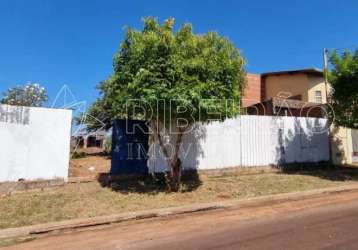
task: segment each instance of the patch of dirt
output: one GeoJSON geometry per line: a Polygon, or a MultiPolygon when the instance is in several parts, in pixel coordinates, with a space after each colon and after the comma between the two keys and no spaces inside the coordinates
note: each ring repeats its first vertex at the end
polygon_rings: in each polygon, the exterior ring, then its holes
{"type": "Polygon", "coordinates": [[[108,157],[100,155],[90,155],[92,156],[87,156],[82,158],[74,159],[70,159],[69,177],[96,177],[98,174],[103,173],[107,173],[110,171],[111,161],[108,157]]]}
{"type": "Polygon", "coordinates": [[[76,152],[81,153],[81,152],[85,153],[89,155],[95,155],[104,153],[104,150],[102,148],[96,147],[90,147],[88,148],[78,148],[77,147],[76,152]]]}

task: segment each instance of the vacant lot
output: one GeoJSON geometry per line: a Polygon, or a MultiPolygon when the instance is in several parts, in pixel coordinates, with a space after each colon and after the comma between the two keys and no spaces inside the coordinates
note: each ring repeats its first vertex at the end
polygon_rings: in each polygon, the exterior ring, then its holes
{"type": "Polygon", "coordinates": [[[93,155],[88,155],[85,157],[80,158],[76,159],[71,159],[70,164],[69,173],[69,177],[94,177],[101,173],[108,173],[110,170],[110,166],[111,162],[109,158],[108,157],[95,155],[91,154],[93,155]]]}
{"type": "Polygon", "coordinates": [[[98,182],[71,184],[61,187],[48,190],[15,194],[0,198],[0,228],[7,228],[77,218],[91,217],[116,213],[156,208],[177,206],[199,202],[207,202],[228,199],[240,199],[265,195],[307,190],[334,186],[352,183],[358,183],[358,172],[350,169],[327,169],[323,170],[300,171],[281,173],[242,174],[238,172],[223,172],[213,175],[204,174],[185,177],[185,185],[181,193],[167,193],[163,181],[155,180],[151,178],[120,181],[110,184],[105,187],[98,182]]]}

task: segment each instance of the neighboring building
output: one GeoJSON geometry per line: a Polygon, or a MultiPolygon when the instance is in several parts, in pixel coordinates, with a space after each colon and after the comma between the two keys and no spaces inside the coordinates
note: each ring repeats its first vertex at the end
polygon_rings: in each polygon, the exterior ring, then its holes
{"type": "MultiPolygon", "coordinates": [[[[328,85],[326,87],[323,71],[315,68],[310,68],[306,69],[274,72],[269,72],[261,74],[247,74],[247,85],[242,103],[242,107],[246,109],[247,114],[254,115],[281,116],[314,117],[326,117],[326,112],[327,94],[330,90],[328,85]]],[[[336,164],[358,164],[358,130],[354,130],[342,127],[331,127],[331,151],[332,161],[336,164]]]]}
{"type": "Polygon", "coordinates": [[[261,102],[264,101],[264,94],[265,96],[263,85],[262,87],[261,75],[257,74],[248,73],[247,76],[247,84],[244,93],[244,98],[242,101],[242,107],[248,107],[250,106],[261,102]]]}
{"type": "Polygon", "coordinates": [[[358,130],[355,130],[343,127],[332,127],[331,131],[332,137],[331,141],[332,149],[332,159],[334,164],[341,165],[349,165],[353,164],[358,165],[358,130]]]}
{"type": "Polygon", "coordinates": [[[323,72],[318,69],[313,68],[311,69],[307,69],[288,71],[271,72],[267,73],[261,74],[261,80],[263,85],[265,89],[264,92],[265,94],[264,99],[267,100],[276,97],[284,97],[305,102],[322,104],[323,103],[327,103],[326,88],[323,72]]]}
{"type": "Polygon", "coordinates": [[[324,117],[324,110],[322,104],[328,103],[327,102],[326,86],[322,70],[313,68],[307,69],[286,71],[270,72],[264,73],[260,75],[254,74],[248,74],[247,79],[247,87],[245,91],[242,106],[246,109],[248,114],[257,115],[272,115],[295,116],[324,117]]]}
{"type": "Polygon", "coordinates": [[[282,116],[305,117],[315,117],[320,118],[325,115],[325,108],[323,104],[312,103],[310,102],[305,102],[298,100],[279,97],[273,97],[268,100],[252,105],[246,108],[246,113],[250,115],[255,115],[278,116],[282,116]]]}
{"type": "Polygon", "coordinates": [[[84,131],[78,132],[74,135],[71,138],[71,143],[73,148],[92,148],[90,147],[104,149],[107,136],[107,132],[104,130],[98,130],[100,131],[88,132],[84,131]]]}

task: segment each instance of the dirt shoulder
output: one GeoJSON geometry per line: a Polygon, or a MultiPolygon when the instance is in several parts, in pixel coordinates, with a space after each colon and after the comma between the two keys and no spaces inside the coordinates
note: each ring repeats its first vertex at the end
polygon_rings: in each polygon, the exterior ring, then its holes
{"type": "Polygon", "coordinates": [[[344,193],[326,194],[301,200],[281,202],[271,202],[259,207],[246,207],[238,209],[205,212],[151,220],[143,220],[139,222],[127,222],[115,226],[99,228],[91,231],[73,232],[55,236],[51,236],[13,246],[6,249],[126,249],[256,249],[316,249],[325,247],[333,249],[337,248],[356,249],[358,236],[354,229],[357,222],[356,212],[358,208],[358,191],[344,193]]]}
{"type": "Polygon", "coordinates": [[[173,207],[194,204],[235,199],[239,200],[253,197],[310,190],[358,183],[358,174],[357,170],[331,169],[319,170],[254,174],[244,174],[235,171],[225,172],[219,172],[215,174],[200,174],[184,179],[184,187],[182,192],[174,193],[167,193],[165,184],[160,179],[143,178],[124,180],[104,184],[96,182],[69,184],[61,187],[35,192],[27,192],[15,194],[0,198],[0,228],[3,229],[80,218],[89,218],[106,215],[160,208],[173,207]]]}

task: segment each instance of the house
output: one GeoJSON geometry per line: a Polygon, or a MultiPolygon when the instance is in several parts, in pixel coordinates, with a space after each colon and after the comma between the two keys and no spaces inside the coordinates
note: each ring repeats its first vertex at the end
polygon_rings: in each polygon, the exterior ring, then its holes
{"type": "Polygon", "coordinates": [[[327,98],[328,86],[326,86],[322,70],[311,68],[306,69],[286,71],[268,72],[260,75],[256,74],[248,74],[247,79],[247,87],[245,91],[242,106],[247,112],[247,114],[258,115],[275,115],[292,116],[315,117],[325,117],[325,109],[323,104],[327,103],[327,98]]]}
{"type": "MultiPolygon", "coordinates": [[[[249,115],[285,116],[306,117],[313,117],[322,118],[326,117],[326,112],[327,94],[331,89],[325,82],[323,71],[315,68],[309,68],[305,69],[271,72],[260,74],[247,74],[247,85],[242,102],[242,106],[249,115]]],[[[358,164],[358,131],[342,127],[331,126],[331,156],[334,163],[339,165],[344,164],[358,164]]]]}
{"type": "Polygon", "coordinates": [[[107,135],[108,133],[104,130],[100,130],[92,132],[88,132],[84,130],[78,132],[71,137],[71,143],[73,148],[84,149],[89,148],[93,148],[104,149],[105,147],[105,143],[108,136],[107,135]]]}

